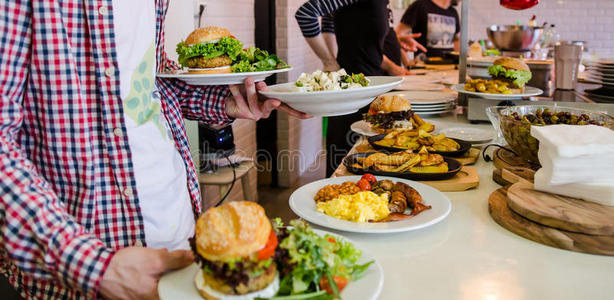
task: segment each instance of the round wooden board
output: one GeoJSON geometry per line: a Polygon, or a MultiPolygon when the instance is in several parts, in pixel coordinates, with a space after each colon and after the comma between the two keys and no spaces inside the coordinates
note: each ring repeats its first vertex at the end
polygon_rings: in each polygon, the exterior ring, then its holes
{"type": "Polygon", "coordinates": [[[516,234],[533,241],[546,245],[562,249],[578,252],[603,255],[614,255],[614,236],[596,236],[570,232],[560,230],[533,222],[513,212],[507,205],[507,197],[505,188],[500,188],[492,193],[489,198],[489,212],[491,216],[499,225],[516,234]]]}
{"type": "Polygon", "coordinates": [[[548,226],[568,231],[594,235],[601,235],[614,236],[614,207],[605,206],[595,203],[582,200],[538,191],[534,190],[532,184],[525,182],[519,182],[512,185],[507,191],[508,205],[513,211],[526,218],[538,223],[548,226]]]}
{"type": "Polygon", "coordinates": [[[520,157],[515,155],[514,153],[502,148],[498,148],[500,149],[495,150],[493,154],[493,162],[496,168],[500,169],[509,168],[520,167],[535,170],[539,169],[541,167],[537,164],[533,164],[524,160],[520,157]]]}

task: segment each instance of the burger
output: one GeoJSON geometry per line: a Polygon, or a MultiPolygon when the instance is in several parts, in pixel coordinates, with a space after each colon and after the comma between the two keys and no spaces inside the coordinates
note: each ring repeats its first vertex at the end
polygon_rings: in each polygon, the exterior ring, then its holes
{"type": "Polygon", "coordinates": [[[196,221],[195,236],[191,241],[196,260],[201,265],[201,271],[196,273],[195,282],[196,286],[202,296],[209,300],[214,299],[218,300],[256,298],[268,298],[274,296],[279,288],[279,281],[274,257],[277,246],[277,237],[262,207],[254,202],[238,201],[229,203],[218,207],[209,209],[196,221]]]}
{"type": "Polygon", "coordinates": [[[489,66],[488,71],[492,78],[496,80],[500,80],[509,83],[508,87],[512,93],[523,93],[525,85],[533,77],[529,67],[523,60],[509,57],[502,57],[495,60],[492,66],[489,66]]]}
{"type": "Polygon", "coordinates": [[[403,98],[397,95],[387,95],[376,98],[371,104],[368,113],[363,115],[363,119],[367,122],[371,124],[372,129],[380,134],[387,133],[395,129],[412,129],[413,127],[411,122],[413,114],[410,102],[403,98]]]}
{"type": "Polygon", "coordinates": [[[209,26],[196,29],[183,41],[177,45],[178,61],[183,67],[187,67],[189,73],[205,74],[218,73],[230,73],[232,63],[242,51],[242,43],[233,36],[227,29],[216,26],[209,26]]]}

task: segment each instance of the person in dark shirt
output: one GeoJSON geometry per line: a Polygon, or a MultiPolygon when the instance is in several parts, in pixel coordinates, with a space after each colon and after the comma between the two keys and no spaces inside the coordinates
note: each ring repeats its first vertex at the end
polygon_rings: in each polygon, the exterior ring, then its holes
{"type": "Polygon", "coordinates": [[[460,25],[458,13],[454,7],[457,1],[453,0],[417,0],[406,10],[400,22],[396,28],[396,34],[401,35],[411,32],[421,35],[415,39],[419,43],[424,45],[426,49],[420,49],[420,52],[426,52],[427,56],[431,57],[436,56],[442,56],[445,52],[459,49],[459,39],[460,25]]]}

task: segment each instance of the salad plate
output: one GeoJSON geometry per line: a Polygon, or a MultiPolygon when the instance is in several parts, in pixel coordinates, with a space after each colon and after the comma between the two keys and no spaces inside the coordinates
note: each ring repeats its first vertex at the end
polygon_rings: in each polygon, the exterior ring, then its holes
{"type": "Polygon", "coordinates": [[[362,233],[388,233],[410,231],[419,229],[434,225],[447,217],[451,210],[451,202],[443,193],[427,185],[411,180],[382,176],[376,176],[377,180],[383,180],[387,179],[396,182],[402,182],[412,187],[418,191],[422,197],[425,205],[430,205],[432,208],[423,212],[416,216],[406,219],[393,222],[369,223],[361,223],[338,219],[317,211],[314,197],[321,188],[327,185],[336,184],[341,184],[348,181],[357,182],[362,176],[345,176],[319,180],[303,186],[296,190],[290,197],[289,204],[291,209],[300,217],[311,223],[321,226],[342,231],[362,233]]]}
{"type": "Polygon", "coordinates": [[[370,103],[376,97],[391,90],[401,83],[403,79],[400,77],[378,76],[367,76],[366,78],[370,81],[369,85],[363,87],[334,90],[314,91],[305,92],[296,90],[295,82],[280,84],[269,86],[269,91],[258,91],[263,95],[269,98],[278,99],[295,109],[314,116],[335,116],[353,113],[370,103]]]}
{"type": "Polygon", "coordinates": [[[536,96],[540,95],[544,92],[541,89],[529,86],[525,86],[525,90],[523,93],[515,94],[502,94],[486,93],[466,91],[465,89],[465,84],[457,84],[450,87],[455,91],[459,93],[475,96],[482,98],[494,100],[503,100],[516,99],[525,97],[536,96]]]}
{"type": "Polygon", "coordinates": [[[255,82],[263,81],[268,77],[276,73],[288,72],[293,69],[290,67],[288,68],[271,70],[267,71],[252,72],[230,73],[204,74],[193,74],[186,71],[180,71],[176,73],[161,73],[157,74],[157,77],[162,78],[168,78],[177,79],[191,85],[219,85],[240,84],[244,83],[245,79],[249,77],[253,78],[255,82]]]}
{"type": "MultiPolygon", "coordinates": [[[[160,299],[165,300],[179,299],[186,300],[202,300],[204,299],[199,293],[195,286],[194,281],[195,275],[199,272],[200,268],[196,263],[194,263],[185,268],[167,273],[163,275],[158,284],[158,291],[160,299]]],[[[362,250],[362,255],[358,263],[363,264],[370,261],[374,261],[360,279],[350,282],[340,294],[343,299],[364,299],[375,300],[380,294],[383,288],[384,276],[382,267],[372,255],[356,246],[356,248],[362,250]]],[[[337,234],[317,229],[312,229],[315,233],[322,236],[327,234],[332,236],[336,239],[340,238],[355,245],[358,245],[353,241],[348,239],[337,234]]]]}

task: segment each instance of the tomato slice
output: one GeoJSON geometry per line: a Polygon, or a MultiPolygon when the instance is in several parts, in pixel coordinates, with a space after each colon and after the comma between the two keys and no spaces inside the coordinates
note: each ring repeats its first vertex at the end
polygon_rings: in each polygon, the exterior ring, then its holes
{"type": "MultiPolygon", "coordinates": [[[[344,277],[338,276],[332,276],[336,284],[339,291],[340,292],[344,289],[348,282],[348,279],[344,277]]],[[[320,287],[321,290],[325,290],[328,294],[333,294],[333,291],[330,285],[326,276],[325,276],[323,277],[322,277],[319,283],[320,287]]]]}
{"type": "Polygon", "coordinates": [[[332,237],[328,237],[328,239],[327,240],[331,243],[335,244],[336,242],[336,240],[332,237]]]}
{"type": "Polygon", "coordinates": [[[267,242],[263,249],[259,250],[258,255],[258,260],[265,260],[270,258],[274,256],[276,247],[277,247],[278,243],[277,237],[274,231],[272,229],[267,242]]]}
{"type": "Polygon", "coordinates": [[[367,173],[366,173],[360,178],[363,179],[364,179],[370,182],[374,182],[377,181],[374,175],[367,173]]]}

